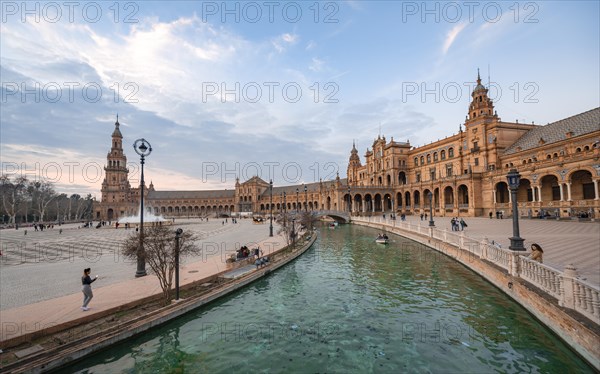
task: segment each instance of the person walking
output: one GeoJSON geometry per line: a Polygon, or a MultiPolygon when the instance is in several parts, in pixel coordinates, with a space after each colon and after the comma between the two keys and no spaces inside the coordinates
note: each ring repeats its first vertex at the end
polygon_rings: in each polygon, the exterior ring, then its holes
{"type": "Polygon", "coordinates": [[[92,280],[90,276],[91,270],[90,268],[86,268],[83,273],[82,280],[82,291],[84,295],[83,306],[80,308],[84,311],[91,309],[88,307],[89,303],[93,297],[93,294],[91,284],[98,279],[98,275],[92,280]]]}

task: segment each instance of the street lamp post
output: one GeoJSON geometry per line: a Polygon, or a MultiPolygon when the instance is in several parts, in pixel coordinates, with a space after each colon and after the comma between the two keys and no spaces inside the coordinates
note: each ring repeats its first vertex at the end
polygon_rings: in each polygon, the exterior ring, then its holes
{"type": "Polygon", "coordinates": [[[292,245],[295,249],[295,241],[296,237],[295,228],[295,218],[293,218],[292,221],[292,230],[291,234],[292,238],[292,245]]]}
{"type": "Polygon", "coordinates": [[[299,211],[299,188],[296,188],[296,213],[300,212],[299,211]]]}
{"type": "Polygon", "coordinates": [[[179,300],[179,259],[180,243],[180,239],[182,232],[184,231],[180,228],[176,230],[175,234],[176,234],[175,238],[176,242],[175,249],[175,280],[176,296],[176,300],[179,300]]]}
{"type": "Polygon", "coordinates": [[[143,219],[144,215],[144,167],[145,159],[152,152],[152,148],[149,142],[142,138],[135,141],[133,145],[135,152],[140,155],[141,173],[140,196],[140,222],[139,235],[140,241],[137,256],[137,270],[134,277],[141,277],[147,275],[145,267],[145,254],[143,246],[143,237],[144,223],[143,219]]]}
{"type": "Polygon", "coordinates": [[[273,199],[272,195],[273,187],[273,182],[274,181],[270,180],[270,219],[269,236],[272,237],[273,237],[273,199]]]}
{"type": "Polygon", "coordinates": [[[429,225],[430,227],[434,227],[435,225],[433,218],[433,211],[432,206],[433,194],[430,190],[428,195],[430,202],[430,216],[429,225]]]}
{"type": "Polygon", "coordinates": [[[307,212],[308,203],[307,200],[307,187],[308,186],[304,185],[305,201],[305,212],[307,212]]]}
{"type": "Polygon", "coordinates": [[[348,211],[351,216],[351,191],[349,186],[348,188],[348,211]]]}
{"type": "Polygon", "coordinates": [[[513,232],[513,236],[509,238],[510,240],[510,244],[509,249],[516,251],[525,251],[523,244],[524,239],[520,237],[519,230],[518,216],[517,193],[520,181],[520,175],[516,169],[511,169],[507,175],[507,179],[509,187],[511,192],[512,204],[513,232]]]}

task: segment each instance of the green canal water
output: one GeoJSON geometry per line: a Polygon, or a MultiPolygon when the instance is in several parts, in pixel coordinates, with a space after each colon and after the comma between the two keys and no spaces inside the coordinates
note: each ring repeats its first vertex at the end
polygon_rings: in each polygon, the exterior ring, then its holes
{"type": "Polygon", "coordinates": [[[196,311],[89,358],[61,371],[83,373],[316,373],[585,373],[594,371],[546,328],[512,300],[471,271],[450,259],[417,243],[395,236],[387,247],[373,242],[377,231],[359,226],[345,225],[332,230],[324,228],[314,246],[300,258],[266,278],[196,311]]]}

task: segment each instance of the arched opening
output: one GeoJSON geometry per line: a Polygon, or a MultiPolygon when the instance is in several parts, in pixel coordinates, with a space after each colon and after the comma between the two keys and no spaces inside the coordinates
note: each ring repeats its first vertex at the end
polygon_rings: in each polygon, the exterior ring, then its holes
{"type": "Polygon", "coordinates": [[[405,185],[406,183],[406,176],[405,172],[401,171],[398,176],[398,181],[400,185],[405,185]]]}
{"type": "Polygon", "coordinates": [[[331,197],[328,196],[326,200],[326,210],[331,210],[331,197]]]}
{"type": "Polygon", "coordinates": [[[405,209],[409,210],[410,208],[411,210],[411,196],[410,192],[406,191],[404,195],[405,197],[404,204],[405,202],[405,209]]]}
{"type": "Polygon", "coordinates": [[[594,199],[595,197],[594,185],[592,179],[592,175],[589,171],[585,170],[579,170],[572,173],[570,179],[572,184],[571,187],[571,198],[574,200],[585,200],[594,199]]]}
{"type": "Polygon", "coordinates": [[[443,193],[443,197],[444,205],[445,209],[450,209],[451,211],[454,207],[454,192],[452,187],[448,186],[446,188],[445,186],[443,193]]]}
{"type": "Polygon", "coordinates": [[[420,207],[420,191],[414,191],[413,196],[414,197],[413,202],[413,206],[415,209],[419,209],[420,207]]]}
{"type": "Polygon", "coordinates": [[[399,192],[396,194],[396,198],[395,211],[400,210],[401,207],[403,207],[403,203],[402,194],[403,193],[399,192]]]}
{"type": "Polygon", "coordinates": [[[387,185],[390,186],[392,185],[392,179],[390,175],[388,173],[387,178],[387,185]]]}
{"type": "Polygon", "coordinates": [[[541,178],[540,182],[541,186],[541,200],[545,202],[546,201],[556,201],[560,200],[560,188],[558,182],[558,178],[553,175],[546,175],[541,178]]]}
{"type": "Polygon", "coordinates": [[[380,194],[376,194],[374,197],[374,207],[375,211],[382,211],[382,199],[380,194]]]}
{"type": "Polygon", "coordinates": [[[495,188],[496,190],[495,195],[496,193],[496,203],[508,203],[509,201],[509,193],[508,186],[506,182],[501,182],[497,183],[495,188]]]}
{"type": "Polygon", "coordinates": [[[114,212],[112,208],[109,208],[107,211],[107,219],[110,221],[114,219],[114,212]]]}
{"type": "Polygon", "coordinates": [[[458,194],[458,200],[459,208],[468,208],[469,202],[468,189],[466,185],[460,185],[457,190],[458,194]]]}
{"type": "Polygon", "coordinates": [[[393,209],[393,203],[392,198],[390,194],[385,194],[384,197],[384,211],[392,211],[393,209]]]}
{"type": "Polygon", "coordinates": [[[356,194],[354,197],[354,201],[352,209],[356,212],[362,212],[363,210],[363,204],[362,197],[360,194],[356,194]]]}
{"type": "Polygon", "coordinates": [[[525,202],[525,201],[529,202],[534,201],[534,192],[531,183],[528,179],[521,179],[519,185],[517,192],[517,202],[525,202]]]}
{"type": "Polygon", "coordinates": [[[365,211],[368,212],[372,212],[373,208],[373,204],[372,197],[370,194],[366,194],[364,199],[365,201],[365,211]]]}

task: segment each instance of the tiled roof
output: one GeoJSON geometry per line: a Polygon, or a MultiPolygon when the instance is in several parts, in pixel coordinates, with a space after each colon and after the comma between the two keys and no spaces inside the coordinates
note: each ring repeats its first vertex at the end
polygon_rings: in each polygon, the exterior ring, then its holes
{"type": "Polygon", "coordinates": [[[504,151],[505,155],[511,154],[535,148],[540,146],[540,141],[542,138],[544,144],[549,144],[565,140],[567,132],[572,131],[572,138],[600,130],[600,107],[599,107],[547,125],[533,128],[522,136],[504,151]]]}
{"type": "Polygon", "coordinates": [[[149,191],[147,199],[151,200],[168,199],[204,199],[211,198],[209,199],[226,198],[233,198],[235,195],[235,190],[207,190],[203,191],[149,191]]]}

